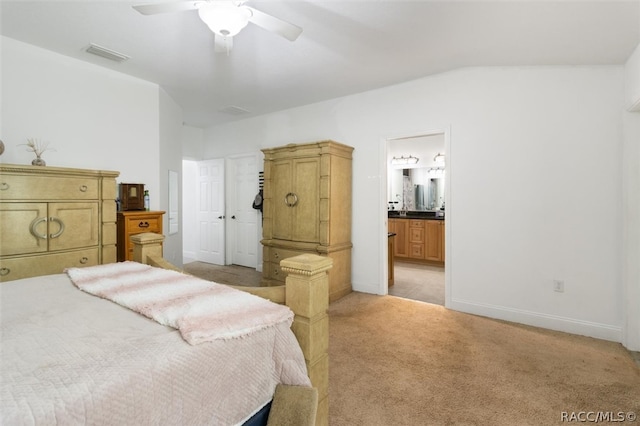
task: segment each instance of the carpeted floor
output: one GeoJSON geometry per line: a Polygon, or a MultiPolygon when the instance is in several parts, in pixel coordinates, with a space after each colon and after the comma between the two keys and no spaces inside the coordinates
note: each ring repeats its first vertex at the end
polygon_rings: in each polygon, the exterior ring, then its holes
{"type": "MultiPolygon", "coordinates": [[[[378,296],[360,293],[352,293],[330,304],[329,394],[331,426],[474,425],[544,425],[563,424],[562,418],[573,413],[600,412],[604,415],[640,415],[640,366],[633,361],[638,353],[629,354],[620,344],[484,318],[448,310],[441,306],[392,296],[378,296]]],[[[184,265],[185,271],[214,281],[238,285],[260,285],[260,274],[253,269],[234,266],[220,267],[194,262],[184,265]]]]}
{"type": "Polygon", "coordinates": [[[440,306],[393,297],[353,293],[330,305],[330,374],[329,389],[331,425],[542,425],[561,424],[563,415],[585,411],[618,413],[640,415],[640,370],[629,353],[620,344],[489,319],[447,310],[440,306]]]}

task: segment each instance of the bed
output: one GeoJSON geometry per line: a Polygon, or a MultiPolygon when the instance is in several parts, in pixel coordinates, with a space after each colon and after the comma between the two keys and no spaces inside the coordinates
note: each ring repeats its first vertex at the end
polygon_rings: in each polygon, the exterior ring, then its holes
{"type": "MultiPolygon", "coordinates": [[[[318,425],[327,424],[327,353],[328,341],[326,309],[328,302],[326,272],[331,266],[330,260],[317,256],[303,256],[282,260],[282,269],[289,273],[286,286],[269,288],[252,288],[251,292],[288,306],[295,316],[292,324],[282,321],[223,339],[211,338],[204,342],[189,344],[185,333],[157,322],[116,303],[80,290],[71,272],[0,283],[2,333],[0,355],[2,372],[0,424],[211,424],[215,425],[282,424],[291,421],[290,416],[305,415],[318,425]]],[[[139,234],[133,237],[135,266],[156,269],[175,269],[163,260],[161,254],[162,235],[139,234]]]]}

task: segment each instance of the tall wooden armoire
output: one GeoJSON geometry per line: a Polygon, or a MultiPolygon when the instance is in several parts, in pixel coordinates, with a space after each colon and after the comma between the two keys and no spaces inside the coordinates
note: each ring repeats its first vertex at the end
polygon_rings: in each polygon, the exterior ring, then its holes
{"type": "Polygon", "coordinates": [[[352,156],[353,148],[333,141],[323,141],[314,143],[294,144],[262,150],[264,154],[263,233],[263,280],[267,286],[284,284],[285,275],[280,269],[280,260],[304,253],[312,253],[333,258],[333,267],[329,272],[329,298],[331,302],[351,292],[351,262],[352,156]]]}

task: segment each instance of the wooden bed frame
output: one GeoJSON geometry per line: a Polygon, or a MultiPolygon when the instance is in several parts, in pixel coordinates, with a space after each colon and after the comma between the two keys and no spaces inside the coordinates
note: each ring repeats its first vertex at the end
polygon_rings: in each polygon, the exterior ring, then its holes
{"type": "MultiPolygon", "coordinates": [[[[280,304],[285,304],[294,312],[295,318],[291,328],[295,335],[303,352],[308,372],[312,385],[317,391],[317,408],[315,418],[315,425],[328,426],[328,319],[327,312],[329,300],[328,293],[328,277],[327,272],[332,266],[332,259],[311,254],[304,254],[280,261],[281,269],[288,274],[285,285],[270,287],[254,287],[232,286],[231,287],[254,294],[280,304]]],[[[134,260],[149,265],[183,272],[162,257],[162,249],[163,235],[152,233],[143,233],[130,236],[134,249],[134,260]]],[[[295,401],[288,409],[293,413],[300,412],[295,401]]],[[[272,424],[272,414],[279,417],[283,413],[273,412],[273,405],[268,424],[272,424]]],[[[292,394],[283,391],[285,398],[292,394]]],[[[277,389],[274,401],[279,397],[277,389]]]]}

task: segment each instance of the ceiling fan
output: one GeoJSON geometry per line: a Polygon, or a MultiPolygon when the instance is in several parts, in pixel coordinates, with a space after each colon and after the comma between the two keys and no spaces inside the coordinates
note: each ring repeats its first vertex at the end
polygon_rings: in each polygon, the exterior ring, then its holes
{"type": "Polygon", "coordinates": [[[232,38],[236,35],[250,22],[264,29],[279,35],[291,41],[295,41],[302,32],[302,28],[243,4],[248,0],[188,0],[176,2],[134,5],[133,8],[142,14],[147,15],[197,10],[200,17],[215,35],[215,52],[229,52],[233,44],[232,38]]]}

